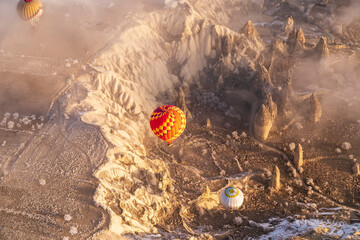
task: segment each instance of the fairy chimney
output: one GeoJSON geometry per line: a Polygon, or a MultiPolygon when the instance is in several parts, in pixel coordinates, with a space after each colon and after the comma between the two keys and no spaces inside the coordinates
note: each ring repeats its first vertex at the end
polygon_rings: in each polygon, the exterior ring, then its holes
{"type": "Polygon", "coordinates": [[[268,109],[263,103],[255,116],[254,123],[254,131],[256,138],[263,140],[265,140],[267,139],[273,123],[271,114],[268,109]]]}
{"type": "Polygon", "coordinates": [[[282,113],[291,107],[292,103],[293,95],[294,97],[294,92],[292,86],[292,82],[291,77],[288,77],[284,82],[282,85],[282,87],[279,93],[279,102],[278,111],[282,113]]]}
{"type": "Polygon", "coordinates": [[[295,151],[294,160],[295,166],[298,170],[303,164],[303,150],[301,144],[298,144],[297,149],[296,147],[295,151]]]}
{"type": "Polygon", "coordinates": [[[354,164],[354,165],[352,169],[355,176],[359,176],[360,174],[360,167],[359,163],[358,163],[354,164]]]}
{"type": "Polygon", "coordinates": [[[271,180],[271,187],[276,191],[280,190],[281,185],[280,182],[280,172],[279,168],[275,165],[273,169],[271,180]]]}
{"type": "Polygon", "coordinates": [[[271,116],[272,122],[274,122],[277,115],[277,105],[273,102],[271,94],[267,94],[265,101],[265,105],[269,110],[269,112],[271,116]]]}
{"type": "Polygon", "coordinates": [[[314,49],[314,55],[319,58],[325,57],[329,56],[329,50],[327,44],[327,38],[325,37],[321,37],[318,43],[314,49]]]}
{"type": "Polygon", "coordinates": [[[211,122],[209,118],[207,118],[206,127],[207,128],[211,128],[212,127],[211,122]]]}
{"type": "Polygon", "coordinates": [[[292,32],[291,31],[288,37],[287,42],[289,48],[289,52],[292,53],[302,53],[303,51],[304,45],[306,40],[302,30],[301,27],[298,31],[295,27],[292,32]]]}
{"type": "Polygon", "coordinates": [[[312,94],[310,98],[309,103],[308,119],[312,122],[318,122],[320,119],[322,115],[322,108],[320,103],[318,99],[315,94],[312,94]]]}
{"type": "Polygon", "coordinates": [[[187,108],[185,99],[185,95],[183,90],[181,86],[179,89],[178,96],[176,103],[177,106],[182,109],[182,110],[186,116],[186,118],[190,119],[192,118],[192,114],[190,112],[187,108]]]}
{"type": "Polygon", "coordinates": [[[277,38],[274,43],[272,47],[274,53],[277,54],[284,55],[286,53],[286,49],[284,45],[283,41],[277,38]]]}
{"type": "Polygon", "coordinates": [[[240,31],[240,33],[242,33],[247,36],[249,37],[253,37],[257,38],[259,35],[254,26],[252,22],[252,21],[249,20],[240,31]]]}
{"type": "Polygon", "coordinates": [[[291,16],[287,19],[286,26],[285,24],[284,30],[287,36],[293,29],[294,27],[294,21],[292,16],[291,16]]]}

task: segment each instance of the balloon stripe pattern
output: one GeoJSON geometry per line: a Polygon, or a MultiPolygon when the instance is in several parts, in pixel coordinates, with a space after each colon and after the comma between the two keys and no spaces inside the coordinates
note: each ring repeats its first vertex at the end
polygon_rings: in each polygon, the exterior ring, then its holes
{"type": "Polygon", "coordinates": [[[186,124],[186,117],[182,110],[176,106],[170,105],[163,105],[154,110],[155,111],[151,114],[150,121],[150,126],[155,135],[161,139],[165,141],[170,145],[175,139],[181,135],[185,128],[186,124]]]}
{"type": "Polygon", "coordinates": [[[18,13],[21,18],[32,25],[33,25],[37,22],[38,22],[43,12],[43,6],[40,0],[21,0],[18,2],[17,9],[18,13]]]}
{"type": "Polygon", "coordinates": [[[237,209],[240,208],[243,202],[244,198],[243,194],[241,190],[235,187],[228,187],[224,189],[223,189],[220,195],[220,201],[223,206],[227,209],[232,211],[237,209]]]}

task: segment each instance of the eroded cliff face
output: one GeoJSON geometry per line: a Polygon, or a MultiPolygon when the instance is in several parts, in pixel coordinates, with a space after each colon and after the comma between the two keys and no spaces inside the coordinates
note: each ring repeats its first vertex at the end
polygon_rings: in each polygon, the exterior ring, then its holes
{"type": "MultiPolygon", "coordinates": [[[[251,22],[247,24],[248,31],[239,33],[203,19],[190,4],[185,2],[176,8],[137,16],[125,23],[125,28],[101,51],[89,63],[95,71],[90,75],[84,76],[81,82],[89,89],[87,97],[81,104],[91,110],[80,116],[84,122],[100,126],[104,135],[114,146],[107,154],[108,162],[97,170],[94,175],[99,179],[100,184],[94,197],[94,201],[109,212],[111,216],[110,233],[119,235],[129,233],[157,233],[156,225],[166,226],[168,219],[179,214],[178,209],[183,207],[177,197],[178,193],[174,191],[167,164],[148,155],[143,143],[145,139],[157,142],[148,125],[148,118],[154,109],[165,102],[175,102],[179,93],[174,90],[181,85],[192,84],[198,80],[203,69],[212,68],[215,76],[225,76],[244,68],[252,68],[263,50],[263,46],[251,22]]],[[[185,106],[185,92],[180,90],[178,102],[185,106]]]]}

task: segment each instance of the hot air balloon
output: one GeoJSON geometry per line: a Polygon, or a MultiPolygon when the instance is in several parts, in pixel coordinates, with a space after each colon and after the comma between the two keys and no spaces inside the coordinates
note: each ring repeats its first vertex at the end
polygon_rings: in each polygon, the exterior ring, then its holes
{"type": "Polygon", "coordinates": [[[17,10],[20,17],[25,21],[34,26],[34,24],[38,22],[43,12],[43,6],[40,0],[20,0],[17,5],[17,10]]]}
{"type": "Polygon", "coordinates": [[[227,209],[232,211],[237,209],[240,208],[243,202],[244,198],[243,194],[241,190],[235,187],[227,187],[221,191],[220,197],[220,201],[223,206],[227,209]]]}
{"type": "Polygon", "coordinates": [[[176,106],[170,105],[163,105],[154,110],[150,118],[150,126],[152,130],[155,134],[157,136],[168,143],[170,146],[174,140],[181,135],[185,128],[186,124],[186,117],[182,110],[176,106]]]}

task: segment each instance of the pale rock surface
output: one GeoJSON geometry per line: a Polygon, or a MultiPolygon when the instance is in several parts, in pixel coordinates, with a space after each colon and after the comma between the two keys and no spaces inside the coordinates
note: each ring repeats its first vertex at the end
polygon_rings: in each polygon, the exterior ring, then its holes
{"type": "Polygon", "coordinates": [[[254,133],[256,137],[262,140],[266,140],[272,127],[273,122],[272,120],[272,116],[267,107],[266,107],[263,103],[255,116],[254,123],[254,133]]]}
{"type": "Polygon", "coordinates": [[[287,20],[286,24],[284,28],[284,30],[287,36],[294,28],[294,21],[292,16],[290,16],[287,20]]]}
{"type": "Polygon", "coordinates": [[[353,170],[353,174],[356,176],[360,175],[360,164],[359,163],[355,163],[352,169],[353,170]]]}
{"type": "Polygon", "coordinates": [[[279,168],[275,165],[273,169],[271,180],[271,187],[276,191],[280,190],[281,185],[280,180],[280,172],[279,168]]]}
{"type": "Polygon", "coordinates": [[[302,167],[303,163],[303,150],[301,145],[300,142],[297,146],[297,148],[295,149],[294,160],[295,166],[297,169],[301,169],[299,168],[302,167]]]}
{"type": "Polygon", "coordinates": [[[345,150],[350,150],[352,146],[351,145],[349,142],[343,142],[341,146],[342,149],[345,150]]]}
{"type": "Polygon", "coordinates": [[[207,128],[211,128],[212,127],[211,122],[209,118],[207,118],[206,126],[207,128]]]}

